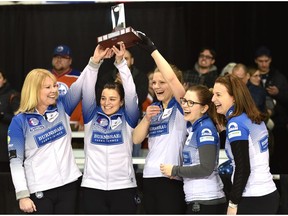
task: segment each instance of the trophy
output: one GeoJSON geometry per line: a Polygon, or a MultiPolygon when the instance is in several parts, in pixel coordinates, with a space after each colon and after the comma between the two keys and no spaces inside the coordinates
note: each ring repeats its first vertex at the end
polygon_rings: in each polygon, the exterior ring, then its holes
{"type": "Polygon", "coordinates": [[[113,45],[117,45],[118,42],[123,41],[127,49],[128,48],[134,46],[135,44],[141,40],[137,32],[131,27],[127,27],[126,29],[125,17],[124,4],[122,3],[111,7],[111,14],[113,30],[111,33],[101,36],[97,37],[98,42],[103,48],[107,48],[107,47],[111,48],[113,45]]]}

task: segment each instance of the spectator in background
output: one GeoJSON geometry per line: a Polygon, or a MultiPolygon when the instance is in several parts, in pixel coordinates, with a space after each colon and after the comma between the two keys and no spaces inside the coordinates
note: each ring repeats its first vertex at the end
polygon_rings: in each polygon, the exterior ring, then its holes
{"type": "Polygon", "coordinates": [[[235,65],[232,70],[232,74],[236,76],[242,80],[246,85],[248,81],[250,76],[247,70],[247,67],[243,64],[239,63],[235,65]]]}
{"type": "Polygon", "coordinates": [[[231,62],[227,64],[222,70],[220,76],[223,76],[227,74],[231,74],[232,72],[232,70],[236,64],[237,63],[231,62]]]}
{"type": "Polygon", "coordinates": [[[18,110],[20,102],[20,95],[17,91],[13,89],[7,79],[7,77],[6,73],[2,70],[0,70],[0,132],[1,130],[0,137],[0,172],[10,172],[8,152],[7,137],[7,133],[9,125],[13,117],[15,112],[18,110]]]}
{"type": "Polygon", "coordinates": [[[10,171],[8,152],[7,135],[9,125],[15,113],[19,107],[20,99],[20,95],[17,91],[13,89],[9,82],[7,78],[7,74],[2,70],[0,70],[0,173],[1,171],[0,180],[1,184],[0,191],[1,194],[0,199],[0,214],[12,214],[20,212],[15,212],[17,208],[17,204],[15,195],[14,188],[10,186],[12,181],[10,171]]]}
{"type": "MultiPolygon", "coordinates": [[[[80,72],[72,67],[72,54],[71,50],[68,46],[64,45],[58,45],[54,50],[52,60],[52,68],[51,72],[56,76],[59,91],[59,95],[63,95],[67,93],[68,88],[70,88],[71,84],[77,80],[80,75],[80,72]]],[[[81,102],[80,102],[72,114],[70,120],[71,129],[74,131],[82,131],[84,130],[82,113],[82,107],[81,102]]]]}
{"type": "Polygon", "coordinates": [[[206,47],[205,47],[201,49],[199,53],[198,60],[195,64],[193,69],[192,70],[188,70],[183,73],[184,82],[184,86],[186,90],[192,85],[201,84],[205,85],[209,88],[212,88],[217,77],[218,77],[218,73],[217,68],[215,65],[216,52],[212,48],[206,47]]]}
{"type": "Polygon", "coordinates": [[[275,125],[273,129],[274,141],[274,152],[271,158],[271,172],[275,174],[280,174],[280,192],[281,196],[280,207],[280,213],[288,214],[288,165],[287,167],[288,161],[287,153],[288,151],[288,146],[285,142],[288,138],[288,83],[286,77],[276,69],[271,66],[272,60],[272,54],[270,50],[264,46],[260,46],[256,51],[254,60],[261,75],[262,86],[266,89],[267,94],[275,101],[274,113],[271,117],[275,125]]]}

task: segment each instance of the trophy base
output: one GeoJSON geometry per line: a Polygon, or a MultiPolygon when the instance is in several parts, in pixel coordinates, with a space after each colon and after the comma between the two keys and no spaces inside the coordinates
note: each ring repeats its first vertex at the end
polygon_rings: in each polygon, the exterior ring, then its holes
{"type": "Polygon", "coordinates": [[[128,28],[124,28],[102,36],[100,36],[97,38],[98,42],[104,49],[108,47],[110,48],[114,45],[117,45],[118,42],[123,41],[125,45],[126,49],[127,48],[134,46],[138,42],[141,40],[136,31],[131,27],[126,27],[128,28]]]}

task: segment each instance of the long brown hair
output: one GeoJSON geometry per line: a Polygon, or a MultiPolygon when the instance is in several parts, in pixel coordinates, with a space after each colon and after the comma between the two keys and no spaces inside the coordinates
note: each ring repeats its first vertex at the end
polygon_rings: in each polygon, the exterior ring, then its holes
{"type": "Polygon", "coordinates": [[[226,74],[228,75],[222,76],[217,78],[215,82],[221,84],[225,86],[229,95],[233,96],[235,101],[235,107],[234,112],[228,117],[230,118],[241,115],[244,111],[246,113],[249,119],[253,122],[259,124],[266,119],[266,115],[260,112],[257,107],[246,85],[239,78],[234,75],[230,74],[226,74]]]}

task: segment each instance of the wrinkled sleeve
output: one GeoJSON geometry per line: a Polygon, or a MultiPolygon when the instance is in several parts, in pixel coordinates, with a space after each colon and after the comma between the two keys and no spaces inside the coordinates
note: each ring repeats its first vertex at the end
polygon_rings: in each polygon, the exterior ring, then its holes
{"type": "Polygon", "coordinates": [[[19,199],[30,196],[30,192],[29,192],[25,175],[24,167],[23,166],[25,154],[25,135],[23,132],[23,124],[19,116],[15,116],[12,120],[11,124],[9,125],[8,132],[8,147],[10,162],[10,166],[12,178],[15,189],[16,194],[16,198],[19,199]]]}
{"type": "Polygon", "coordinates": [[[117,68],[120,74],[125,94],[125,108],[127,116],[131,123],[133,128],[135,128],[138,122],[140,116],[139,112],[138,103],[138,97],[136,91],[135,82],[134,84],[133,78],[127,64],[126,60],[121,60],[123,61],[118,64],[114,63],[114,64],[117,68]]]}

